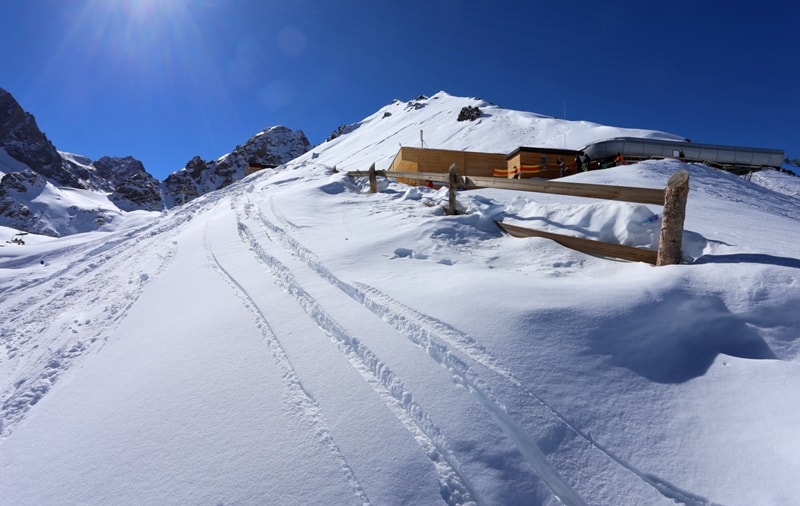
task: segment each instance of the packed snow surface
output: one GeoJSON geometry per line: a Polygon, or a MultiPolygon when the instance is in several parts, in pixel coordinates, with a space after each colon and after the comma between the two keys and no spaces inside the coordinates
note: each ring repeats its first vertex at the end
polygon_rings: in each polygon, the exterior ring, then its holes
{"type": "Polygon", "coordinates": [[[690,182],[682,265],[659,267],[581,254],[542,238],[519,239],[502,234],[495,221],[643,247],[657,246],[661,207],[500,190],[459,192],[460,216],[445,216],[446,190],[410,187],[382,179],[377,194],[369,194],[367,181],[338,172],[357,130],[273,171],[264,171],[174,210],[109,229],[57,239],[26,235],[24,245],[8,243],[15,231],[0,228],[0,504],[471,504],[494,505],[792,504],[800,501],[800,311],[800,212],[796,180],[770,170],[751,181],[703,166],[666,159],[570,176],[572,182],[662,188],[677,170],[688,170],[690,182]]]}

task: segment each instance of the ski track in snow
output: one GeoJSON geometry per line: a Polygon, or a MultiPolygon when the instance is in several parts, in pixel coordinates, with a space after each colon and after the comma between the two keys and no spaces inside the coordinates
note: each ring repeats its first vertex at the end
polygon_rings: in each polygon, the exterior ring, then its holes
{"type": "Polygon", "coordinates": [[[276,364],[281,371],[284,382],[292,396],[292,400],[307,420],[315,428],[314,432],[334,457],[355,494],[364,506],[371,504],[366,494],[349,464],[336,443],[324,418],[320,407],[311,394],[305,389],[296,372],[290,360],[264,314],[258,304],[246,290],[223,266],[214,253],[205,234],[205,247],[212,266],[222,277],[242,301],[247,309],[252,313],[258,327],[276,364]]]}
{"type": "MultiPolygon", "coordinates": [[[[410,432],[434,465],[439,477],[443,497],[449,505],[484,504],[453,454],[445,437],[420,405],[415,401],[411,392],[405,388],[399,377],[382,361],[358,339],[348,334],[321,306],[313,297],[300,286],[291,270],[264,249],[241,217],[237,216],[240,237],[272,275],[277,285],[294,298],[299,305],[342,353],[365,380],[372,387],[398,419],[410,432]]],[[[252,204],[245,204],[245,213],[252,211],[252,204]]]]}
{"type": "MultiPolygon", "coordinates": [[[[27,375],[5,378],[0,395],[0,443],[10,435],[14,428],[54,385],[60,376],[87,354],[100,349],[108,335],[125,316],[152,278],[163,272],[175,257],[177,244],[172,238],[184,223],[223,196],[221,195],[200,200],[182,208],[162,225],[159,218],[153,223],[107,238],[100,244],[96,241],[69,250],[70,263],[52,274],[25,283],[26,288],[39,287],[35,294],[6,308],[3,322],[0,326],[1,360],[8,363],[3,368],[13,374],[17,370],[25,371],[27,375]],[[23,362],[30,364],[23,367],[11,365],[23,362]],[[147,259],[155,261],[148,265],[147,259]]],[[[4,291],[4,299],[9,300],[17,290],[4,291]]]]}
{"type": "MultiPolygon", "coordinates": [[[[500,401],[493,397],[487,382],[479,377],[454,351],[450,346],[476,363],[499,375],[515,388],[534,400],[562,425],[592,449],[599,450],[603,455],[648,484],[667,499],[689,506],[705,506],[713,504],[707,499],[684,490],[656,476],[642,471],[616,455],[572,423],[547,401],[527,387],[488,351],[469,336],[448,324],[411,308],[368,285],[361,283],[348,284],[331,273],[312,252],[303,246],[282,229],[268,220],[259,208],[256,213],[271,240],[280,245],[321,277],[380,318],[425,351],[429,357],[452,373],[455,379],[468,388],[498,423],[556,495],[567,504],[584,504],[583,500],[571,488],[550,464],[533,439],[514,421],[500,401]]],[[[275,218],[293,230],[300,230],[277,210],[274,197],[269,199],[269,208],[275,218]]]]}

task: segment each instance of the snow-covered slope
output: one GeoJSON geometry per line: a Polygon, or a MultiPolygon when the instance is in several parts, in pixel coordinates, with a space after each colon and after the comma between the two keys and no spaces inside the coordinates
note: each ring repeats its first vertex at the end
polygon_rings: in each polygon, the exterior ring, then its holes
{"type": "Polygon", "coordinates": [[[118,205],[110,200],[109,193],[65,187],[56,187],[42,176],[26,168],[21,171],[8,173],[3,178],[0,188],[0,225],[22,231],[54,237],[58,237],[90,231],[112,231],[122,226],[132,226],[144,219],[149,220],[153,219],[154,213],[139,211],[123,212],[118,205]]]}
{"type": "Polygon", "coordinates": [[[348,126],[346,133],[318,146],[301,158],[336,167],[341,170],[365,170],[374,162],[379,170],[387,168],[401,146],[406,146],[499,153],[507,154],[521,146],[529,146],[576,149],[595,141],[622,136],[683,140],[681,136],[651,130],[619,128],[582,121],[568,121],[528,112],[506,109],[477,98],[456,97],[441,91],[430,97],[421,96],[407,102],[396,100],[359,122],[348,126]],[[483,113],[475,121],[458,121],[459,114],[464,107],[477,107],[483,113]]]}
{"type": "MultiPolygon", "coordinates": [[[[570,176],[570,181],[660,188],[679,169],[691,175],[682,265],[656,267],[584,255],[540,238],[518,239],[502,235],[495,220],[642,247],[656,246],[661,207],[499,190],[464,191],[457,197],[465,215],[444,216],[445,192],[381,181],[379,194],[366,193],[366,180],[352,180],[340,170],[387,166],[400,144],[418,145],[420,129],[429,147],[507,152],[521,145],[556,145],[565,134],[568,148],[630,131],[512,111],[440,93],[428,99],[394,103],[278,169],[264,171],[138,222],[113,219],[99,231],[55,239],[29,234],[22,245],[7,242],[17,232],[0,226],[0,503],[14,504],[474,504],[493,505],[792,504],[800,501],[800,437],[795,429],[800,422],[800,281],[798,179],[769,170],[750,181],[703,166],[671,160],[648,162],[570,176]],[[471,123],[455,121],[463,106],[480,107],[484,115],[471,123]]],[[[58,203],[84,197],[91,209],[105,203],[44,184],[19,187],[58,203]]]]}
{"type": "MultiPolygon", "coordinates": [[[[380,194],[366,194],[365,182],[332,172],[333,147],[271,171],[260,173],[130,229],[0,248],[2,438],[0,445],[0,497],[11,504],[601,504],[790,504],[798,501],[800,397],[800,265],[795,242],[800,233],[797,198],[709,168],[672,161],[651,162],[572,176],[573,181],[661,187],[675,170],[688,169],[691,181],[685,239],[686,264],[661,268],[588,256],[540,239],[517,239],[502,235],[492,221],[500,219],[569,230],[582,236],[646,242],[659,225],[650,219],[658,207],[494,190],[471,191],[458,195],[465,216],[444,216],[442,192],[383,182],[380,194]]],[[[376,129],[359,143],[376,147],[392,135],[376,129]]],[[[333,142],[352,142],[365,125],[333,142]]]]}

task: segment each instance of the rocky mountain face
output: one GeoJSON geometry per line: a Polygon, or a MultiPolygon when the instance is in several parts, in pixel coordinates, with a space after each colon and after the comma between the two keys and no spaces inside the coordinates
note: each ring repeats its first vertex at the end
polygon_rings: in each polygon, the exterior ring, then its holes
{"type": "Polygon", "coordinates": [[[309,151],[312,146],[302,131],[295,131],[283,126],[274,126],[254,135],[243,145],[236,146],[232,152],[216,160],[208,161],[195,157],[187,163],[186,167],[169,175],[162,184],[163,193],[168,207],[181,204],[198,196],[224,187],[244,177],[247,167],[252,164],[261,166],[274,167],[285,163],[309,151]]]}
{"type": "Polygon", "coordinates": [[[28,202],[40,194],[48,182],[44,177],[29,169],[21,171],[5,174],[0,182],[0,225],[7,226],[18,230],[30,232],[39,229],[36,225],[37,217],[28,202]]]}
{"type": "Polygon", "coordinates": [[[78,187],[82,188],[81,175],[66,167],[64,162],[54,146],[39,129],[34,117],[30,114],[24,111],[14,98],[7,91],[0,88],[0,148],[5,149],[7,155],[31,168],[36,172],[60,185],[78,187]]]}
{"type": "MultiPolygon", "coordinates": [[[[312,147],[304,133],[281,126],[269,128],[255,135],[242,145],[236,146],[232,152],[216,160],[208,161],[195,157],[184,167],[160,182],[148,173],[141,162],[132,157],[103,157],[94,161],[82,156],[58,151],[53,144],[39,128],[33,116],[22,109],[10,93],[0,87],[0,218],[0,226],[7,226],[23,231],[55,235],[86,231],[75,227],[44,226],[42,217],[63,211],[43,208],[42,192],[53,194],[61,189],[88,190],[105,194],[114,211],[157,211],[184,203],[203,194],[222,188],[243,177],[248,165],[279,166],[306,152],[312,147]]],[[[88,213],[103,213],[102,206],[79,210],[88,213]]],[[[76,213],[74,204],[67,209],[76,213]]],[[[87,220],[90,227],[97,221],[87,220]]]]}
{"type": "Polygon", "coordinates": [[[149,174],[140,161],[129,156],[124,158],[102,157],[92,163],[98,177],[109,183],[112,192],[109,198],[117,207],[124,211],[142,210],[153,211],[160,211],[164,206],[160,191],[160,182],[149,174]]]}

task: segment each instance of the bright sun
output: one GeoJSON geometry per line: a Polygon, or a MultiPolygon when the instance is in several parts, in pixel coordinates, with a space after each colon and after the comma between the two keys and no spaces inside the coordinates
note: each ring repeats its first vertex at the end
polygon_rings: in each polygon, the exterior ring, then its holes
{"type": "Polygon", "coordinates": [[[187,9],[188,0],[118,0],[124,10],[132,17],[134,22],[159,20],[165,22],[170,22],[174,20],[173,18],[179,18],[185,14],[187,9]]]}
{"type": "Polygon", "coordinates": [[[122,73],[139,78],[151,77],[158,74],[170,75],[178,71],[181,62],[194,55],[198,48],[196,31],[191,14],[191,0],[87,0],[84,4],[81,27],[88,43],[84,46],[87,55],[104,60],[103,69],[110,73],[122,73]]]}

